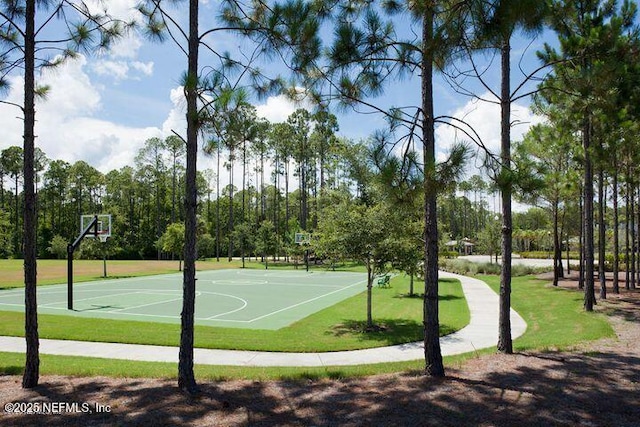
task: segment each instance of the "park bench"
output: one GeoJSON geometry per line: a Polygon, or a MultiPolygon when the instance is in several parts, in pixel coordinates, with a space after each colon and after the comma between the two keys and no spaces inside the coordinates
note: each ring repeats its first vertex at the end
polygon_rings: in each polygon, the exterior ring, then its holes
{"type": "Polygon", "coordinates": [[[390,286],[390,275],[386,275],[379,277],[377,281],[377,285],[378,287],[387,288],[390,286]]]}

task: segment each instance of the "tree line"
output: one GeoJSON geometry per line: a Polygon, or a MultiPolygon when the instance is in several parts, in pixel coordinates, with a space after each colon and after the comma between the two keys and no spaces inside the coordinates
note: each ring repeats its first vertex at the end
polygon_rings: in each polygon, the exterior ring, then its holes
{"type": "MultiPolygon", "coordinates": [[[[270,221],[278,241],[277,254],[285,256],[295,249],[293,240],[295,232],[316,228],[323,200],[331,192],[351,192],[358,188],[357,165],[366,162],[366,143],[348,140],[337,135],[337,121],[334,115],[324,112],[313,114],[304,109],[295,110],[286,122],[272,124],[257,117],[253,106],[247,103],[229,114],[243,115],[243,119],[234,121],[225,131],[252,134],[235,140],[213,132],[204,149],[222,168],[197,172],[199,257],[229,258],[242,255],[250,249],[241,245],[265,221],[270,221]]],[[[134,164],[103,173],[83,160],[72,163],[49,158],[39,150],[36,174],[38,257],[66,257],[66,244],[79,234],[80,214],[109,213],[113,217],[112,236],[106,244],[111,258],[123,259],[163,259],[181,255],[178,250],[167,254],[157,242],[172,223],[184,223],[185,146],[181,139],[173,135],[163,139],[150,137],[137,153],[134,164]]],[[[22,217],[24,202],[22,187],[22,147],[12,146],[0,152],[0,205],[2,209],[0,254],[4,257],[22,257],[22,217]]],[[[101,256],[95,244],[83,244],[85,257],[101,256]]]]}

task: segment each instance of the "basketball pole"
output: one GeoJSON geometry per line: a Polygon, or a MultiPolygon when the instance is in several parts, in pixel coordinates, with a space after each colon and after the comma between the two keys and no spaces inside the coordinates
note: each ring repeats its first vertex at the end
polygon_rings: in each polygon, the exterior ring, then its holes
{"type": "Polygon", "coordinates": [[[67,306],[68,310],[73,310],[73,254],[75,250],[80,244],[82,240],[86,235],[90,233],[93,227],[93,233],[96,237],[98,234],[98,217],[96,214],[89,224],[81,233],[76,239],[75,241],[67,246],[67,253],[68,259],[67,272],[68,278],[67,289],[68,297],[67,306]]]}

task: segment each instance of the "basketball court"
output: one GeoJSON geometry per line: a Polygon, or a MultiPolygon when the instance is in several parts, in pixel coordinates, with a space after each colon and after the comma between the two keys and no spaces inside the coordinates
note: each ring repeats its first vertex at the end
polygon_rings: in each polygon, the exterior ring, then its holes
{"type": "MultiPolygon", "coordinates": [[[[366,274],[346,272],[307,272],[303,270],[286,271],[280,270],[233,270],[197,271],[195,321],[197,325],[254,329],[280,329],[311,314],[364,291],[366,284],[366,274]]],[[[67,285],[38,286],[38,312],[43,314],[173,323],[180,323],[180,314],[182,307],[182,273],[175,274],[77,283],[73,285],[73,310],[67,310],[67,285]]],[[[24,289],[19,289],[0,291],[0,310],[24,311],[24,289]]]]}

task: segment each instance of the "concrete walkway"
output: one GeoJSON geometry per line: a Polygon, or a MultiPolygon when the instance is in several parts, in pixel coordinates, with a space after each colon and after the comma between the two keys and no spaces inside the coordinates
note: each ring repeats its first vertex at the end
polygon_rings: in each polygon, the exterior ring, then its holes
{"type": "MultiPolygon", "coordinates": [[[[348,351],[321,353],[287,353],[201,349],[194,349],[194,362],[198,364],[247,366],[288,366],[295,367],[354,365],[424,359],[423,342],[418,342],[387,347],[348,351]]],[[[455,278],[460,280],[470,310],[471,320],[467,326],[455,333],[442,337],[440,341],[443,356],[459,354],[473,351],[478,349],[496,346],[498,338],[498,295],[494,292],[482,281],[464,276],[444,272],[440,272],[440,278],[455,278]]],[[[61,340],[40,339],[40,353],[45,354],[96,357],[100,358],[163,362],[178,362],[178,348],[174,347],[61,340]]],[[[25,340],[21,337],[4,337],[0,338],[0,351],[25,352],[25,340]]],[[[527,325],[519,314],[511,310],[512,334],[513,340],[525,332],[527,325]]]]}

